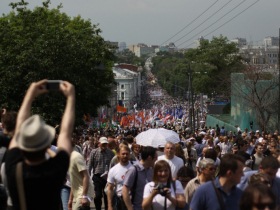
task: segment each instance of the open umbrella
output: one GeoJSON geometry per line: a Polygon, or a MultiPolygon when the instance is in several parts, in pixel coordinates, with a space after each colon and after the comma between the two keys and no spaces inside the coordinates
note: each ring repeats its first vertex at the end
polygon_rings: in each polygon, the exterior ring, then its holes
{"type": "Polygon", "coordinates": [[[172,130],[168,130],[163,128],[160,128],[156,129],[150,129],[146,131],[142,132],[136,136],[136,143],[143,146],[151,146],[155,148],[157,148],[160,146],[164,146],[167,142],[176,143],[180,142],[180,139],[178,134],[172,130]]]}

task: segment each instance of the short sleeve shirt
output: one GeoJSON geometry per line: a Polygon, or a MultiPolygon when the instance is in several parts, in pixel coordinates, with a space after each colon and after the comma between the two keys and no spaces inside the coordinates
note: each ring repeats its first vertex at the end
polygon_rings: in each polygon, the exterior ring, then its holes
{"type": "MultiPolygon", "coordinates": [[[[38,210],[38,208],[41,210],[59,210],[59,206],[61,201],[60,197],[61,189],[66,178],[66,174],[68,169],[69,163],[69,157],[68,153],[59,149],[55,157],[51,158],[39,165],[30,166],[23,162],[23,179],[27,210],[38,210]]],[[[7,152],[6,161],[6,171],[10,195],[13,201],[13,206],[15,210],[20,210],[17,188],[16,173],[16,166],[18,162],[23,161],[23,158],[21,150],[17,148],[13,148],[7,152]]]]}
{"type": "MultiPolygon", "coordinates": [[[[194,194],[190,204],[190,209],[195,210],[222,210],[220,206],[219,201],[214,188],[211,181],[209,181],[199,187],[198,188],[194,194]]],[[[219,191],[223,198],[226,209],[224,210],[238,210],[239,208],[239,202],[243,191],[236,187],[233,187],[229,194],[223,191],[219,182],[219,178],[215,178],[214,184],[218,191],[219,191]]]]}
{"type": "Polygon", "coordinates": [[[125,174],[124,185],[126,186],[131,190],[133,186],[136,175],[136,173],[138,173],[137,178],[137,182],[136,186],[134,199],[132,203],[133,205],[134,210],[142,210],[142,204],[144,188],[147,183],[152,181],[152,176],[153,172],[152,168],[149,168],[145,169],[142,164],[138,163],[139,164],[135,164],[137,171],[136,170],[134,166],[130,167],[128,170],[126,176],[125,174]]]}
{"type": "MultiPolygon", "coordinates": [[[[74,198],[73,202],[77,202],[77,201],[83,194],[83,176],[81,176],[80,172],[85,171],[88,173],[88,172],[84,157],[78,152],[74,151],[71,153],[69,170],[71,186],[74,198]]],[[[92,184],[91,179],[89,182],[87,195],[91,197],[93,197],[94,191],[93,182],[92,184]]]]}
{"type": "MultiPolygon", "coordinates": [[[[166,197],[159,194],[158,194],[153,198],[152,205],[152,209],[159,210],[164,208],[165,199],[166,197]]],[[[175,182],[176,186],[176,193],[172,183],[170,188],[171,192],[171,196],[175,198],[177,194],[184,194],[184,191],[182,185],[182,184],[178,181],[175,182]]],[[[143,198],[147,198],[151,193],[155,186],[155,184],[154,182],[150,182],[146,184],[144,190],[143,198]]],[[[176,208],[168,198],[166,201],[166,210],[175,210],[176,208]]]]}
{"type": "Polygon", "coordinates": [[[122,189],[125,176],[128,170],[132,165],[130,162],[128,164],[124,166],[119,163],[110,169],[108,175],[107,182],[115,185],[116,191],[118,196],[120,197],[122,194],[122,189]]]}

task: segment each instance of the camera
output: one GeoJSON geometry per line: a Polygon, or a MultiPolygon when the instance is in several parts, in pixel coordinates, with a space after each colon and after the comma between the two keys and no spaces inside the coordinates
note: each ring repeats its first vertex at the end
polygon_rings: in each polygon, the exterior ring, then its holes
{"type": "Polygon", "coordinates": [[[59,80],[48,80],[46,85],[46,89],[51,90],[55,90],[53,91],[59,90],[60,83],[63,81],[59,80]]]}
{"type": "Polygon", "coordinates": [[[154,188],[157,190],[158,190],[160,195],[165,196],[167,195],[167,191],[166,191],[163,189],[167,187],[163,184],[161,183],[160,183],[154,188]]]}

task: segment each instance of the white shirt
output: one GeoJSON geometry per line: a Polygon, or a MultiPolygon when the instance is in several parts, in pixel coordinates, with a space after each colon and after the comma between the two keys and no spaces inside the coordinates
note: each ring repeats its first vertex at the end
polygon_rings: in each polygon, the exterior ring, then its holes
{"type": "MultiPolygon", "coordinates": [[[[159,194],[158,194],[153,198],[152,205],[153,209],[156,210],[160,210],[164,209],[164,206],[165,196],[163,196],[159,194]]],[[[173,188],[173,184],[171,182],[171,188],[170,186],[171,192],[171,196],[175,198],[176,196],[176,194],[184,194],[184,190],[181,183],[180,182],[176,180],[175,185],[176,183],[176,193],[175,193],[173,188]]],[[[155,186],[155,184],[154,182],[150,182],[146,184],[144,189],[143,198],[147,198],[151,193],[155,186]]],[[[166,209],[169,210],[175,210],[176,208],[171,202],[168,198],[166,204],[166,209]]]]}
{"type": "Polygon", "coordinates": [[[116,189],[117,196],[121,196],[122,192],[123,183],[125,175],[128,169],[132,166],[131,162],[130,162],[125,166],[124,166],[119,163],[112,167],[109,171],[107,179],[107,182],[115,185],[115,189],[116,189]]]}
{"type": "Polygon", "coordinates": [[[164,160],[168,162],[171,168],[172,176],[173,179],[176,179],[177,178],[177,174],[180,168],[184,166],[184,163],[182,159],[176,156],[175,156],[171,159],[167,159],[165,155],[163,155],[158,157],[157,161],[160,160],[164,160]]]}

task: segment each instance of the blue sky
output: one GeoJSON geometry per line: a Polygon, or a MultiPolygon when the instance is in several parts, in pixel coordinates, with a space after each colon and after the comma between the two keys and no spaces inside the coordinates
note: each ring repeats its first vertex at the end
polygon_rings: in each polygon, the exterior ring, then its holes
{"type": "MultiPolygon", "coordinates": [[[[141,43],[162,45],[166,42],[175,42],[175,45],[181,47],[191,47],[194,40],[201,36],[210,39],[214,36],[224,35],[231,39],[238,37],[246,38],[248,42],[261,42],[265,36],[279,36],[279,26],[280,14],[279,10],[280,6],[280,0],[63,0],[51,0],[51,7],[56,7],[59,3],[63,4],[62,12],[66,13],[70,16],[75,16],[80,15],[85,19],[90,19],[93,24],[99,24],[99,27],[105,40],[122,42],[123,40],[127,45],[141,43]],[[173,36],[180,31],[179,35],[173,36]]],[[[2,0],[0,3],[0,12],[6,14],[12,10],[8,5],[10,1],[2,0]]],[[[41,5],[41,1],[35,0],[29,0],[30,8],[41,5]]]]}

